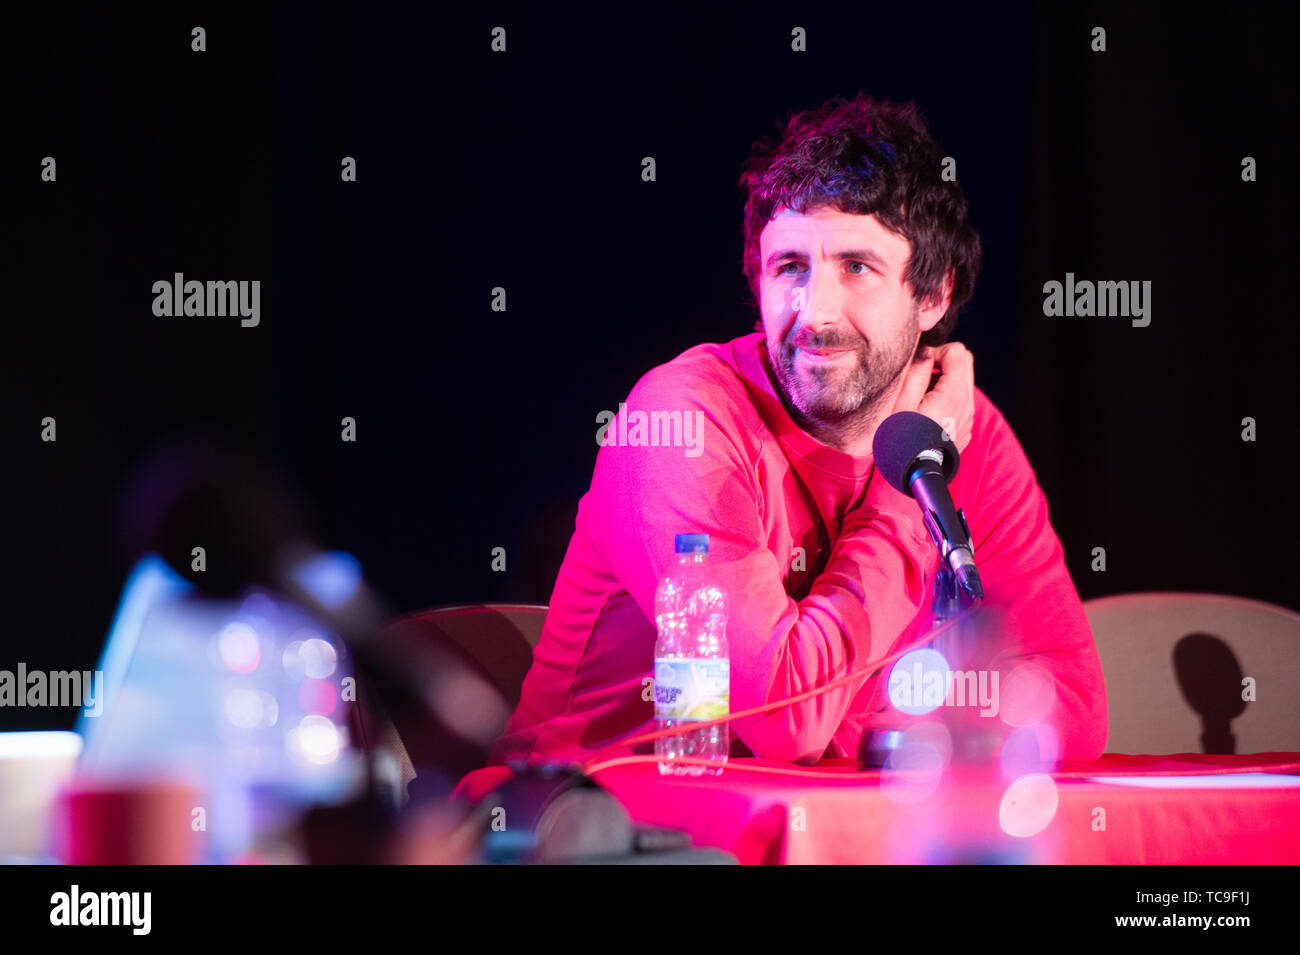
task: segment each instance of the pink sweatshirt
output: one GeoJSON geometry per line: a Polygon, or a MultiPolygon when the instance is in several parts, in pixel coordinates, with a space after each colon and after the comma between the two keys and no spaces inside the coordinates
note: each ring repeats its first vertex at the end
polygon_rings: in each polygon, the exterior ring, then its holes
{"type": "MultiPolygon", "coordinates": [[[[732,712],[815,689],[927,631],[938,555],[925,530],[916,503],[873,475],[872,459],[849,456],[818,441],[791,420],[764,369],[760,332],[725,343],[699,345],[644,375],[628,396],[622,419],[610,423],[549,606],[549,613],[517,706],[488,763],[532,757],[584,760],[601,751],[612,756],[653,752],[653,742],[624,747],[618,741],[653,730],[654,594],[658,581],[676,565],[675,534],[708,533],[709,564],[731,596],[729,626],[732,712]],[[681,427],[670,431],[666,412],[680,412],[681,427]]],[[[1032,659],[1055,677],[1057,702],[1049,717],[1062,741],[1061,759],[1092,760],[1102,753],[1107,733],[1107,708],[1102,674],[1092,635],[1031,467],[1006,420],[978,388],[972,438],[951,487],[955,503],[966,511],[988,604],[999,609],[1000,660],[1032,659]]],[[[862,729],[897,717],[885,694],[889,668],[798,704],[731,722],[732,754],[809,763],[825,756],[854,756],[862,729]]]]}

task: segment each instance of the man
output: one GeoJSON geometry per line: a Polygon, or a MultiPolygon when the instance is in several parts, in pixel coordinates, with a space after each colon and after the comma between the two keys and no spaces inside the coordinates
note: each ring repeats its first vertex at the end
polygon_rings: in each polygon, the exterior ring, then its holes
{"type": "MultiPolygon", "coordinates": [[[[988,604],[998,609],[999,665],[1033,662],[1054,693],[1044,709],[1064,759],[1096,759],[1106,739],[1106,701],[1098,656],[1040,489],[1010,426],[974,384],[972,353],[948,337],[978,273],[981,253],[959,186],[942,178],[943,158],[913,106],[874,102],[861,95],[792,117],[779,144],[760,146],[745,170],[745,271],[759,304],[762,330],[727,343],[700,345],[646,374],[631,391],[620,421],[606,424],[590,491],[584,497],[520,702],[490,759],[571,758],[653,752],[653,743],[624,747],[619,741],[653,730],[654,591],[674,563],[674,534],[708,533],[710,567],[730,593],[731,712],[797,696],[883,657],[927,627],[939,557],[920,520],[918,506],[873,473],[872,442],[878,424],[896,410],[918,410],[945,427],[963,454],[951,494],[967,516],[988,604]]],[[[823,756],[854,756],[862,730],[894,722],[885,671],[785,707],[731,722],[732,753],[811,764],[823,756]]]]}

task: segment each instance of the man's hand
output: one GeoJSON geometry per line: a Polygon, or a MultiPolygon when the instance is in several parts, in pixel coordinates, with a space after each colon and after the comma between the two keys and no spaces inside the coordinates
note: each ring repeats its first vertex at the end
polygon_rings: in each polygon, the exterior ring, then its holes
{"type": "Polygon", "coordinates": [[[959,452],[964,452],[971,439],[974,413],[973,354],[959,342],[951,342],[941,346],[922,349],[923,357],[914,360],[904,374],[904,381],[893,411],[918,411],[940,424],[957,446],[959,452]],[[929,390],[933,369],[937,366],[940,371],[933,388],[929,390]]]}

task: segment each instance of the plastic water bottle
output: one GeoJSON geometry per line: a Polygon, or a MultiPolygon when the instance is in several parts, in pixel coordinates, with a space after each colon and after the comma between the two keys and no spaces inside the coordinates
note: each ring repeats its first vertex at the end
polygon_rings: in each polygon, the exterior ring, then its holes
{"type": "Polygon", "coordinates": [[[661,774],[720,774],[728,756],[730,737],[727,722],[692,730],[692,724],[729,715],[730,680],[726,627],[728,616],[728,596],[713,577],[707,564],[708,534],[677,534],[674,542],[678,564],[660,583],[655,594],[655,612],[658,635],[655,650],[654,679],[657,729],[684,728],[682,733],[655,740],[657,757],[693,757],[711,760],[715,765],[658,763],[661,774]]]}

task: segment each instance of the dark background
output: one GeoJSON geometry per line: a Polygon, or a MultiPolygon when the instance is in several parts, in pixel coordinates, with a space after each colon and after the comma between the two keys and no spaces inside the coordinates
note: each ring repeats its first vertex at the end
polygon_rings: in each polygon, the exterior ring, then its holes
{"type": "MultiPolygon", "coordinates": [[[[1296,408],[1294,85],[1289,35],[1270,6],[862,6],[709,11],[701,5],[578,12],[498,5],[169,7],[45,5],[8,18],[4,28],[5,319],[0,361],[1,669],[93,667],[128,567],[113,528],[122,486],[150,449],[196,431],[228,435],[284,467],[317,514],[324,543],[354,552],[395,611],[474,600],[547,601],[595,456],[596,412],[615,409],[641,374],[695,344],[747,334],[758,316],[741,273],[741,165],[752,143],[790,113],[854,91],[918,102],[957,169],[985,248],[985,268],[956,335],[976,353],[976,382],[1010,420],[1036,469],[1081,596],[1161,589],[1234,593],[1298,608],[1289,487],[1296,408]],[[151,284],[178,271],[193,279],[262,280],[262,324],[246,330],[236,318],[166,319],[153,316],[151,284]],[[1153,321],[1042,316],[1043,282],[1076,278],[1152,281],[1153,321]],[[809,53],[789,51],[792,26],[808,28],[809,53]],[[507,28],[508,53],[490,52],[490,29],[507,28]],[[341,157],[357,158],[358,182],[340,182],[341,157]],[[57,158],[58,183],[40,182],[40,160],[57,158]],[[58,443],[39,440],[43,416],[57,418],[58,443]],[[1107,53],[1090,51],[1091,27],[1107,28],[1107,53]],[[358,442],[340,441],[342,416],[357,418],[358,442]],[[1241,182],[1240,160],[1256,157],[1259,181],[1241,182]],[[190,51],[191,27],[207,29],[207,52],[190,51]],[[658,182],[640,181],[644,155],[656,157],[658,182]],[[508,311],[490,310],[492,287],[507,289],[508,311]],[[490,570],[495,546],[507,548],[507,573],[490,570]],[[1244,416],[1257,419],[1258,441],[1241,441],[1244,416]],[[1106,548],[1107,571],[1090,570],[1096,546],[1106,548]]],[[[74,711],[2,709],[0,729],[70,726],[74,711]]]]}

